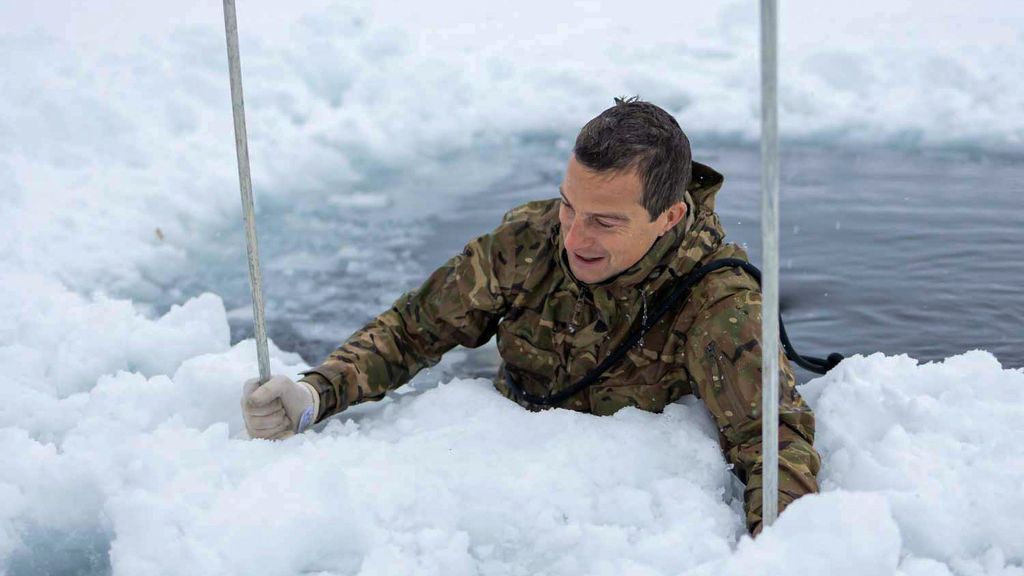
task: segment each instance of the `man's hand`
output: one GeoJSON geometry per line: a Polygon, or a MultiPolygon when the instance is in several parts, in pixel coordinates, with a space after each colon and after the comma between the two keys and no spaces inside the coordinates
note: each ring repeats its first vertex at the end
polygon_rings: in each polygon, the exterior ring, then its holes
{"type": "Polygon", "coordinates": [[[258,379],[250,379],[244,383],[241,405],[247,431],[251,438],[283,439],[302,431],[315,421],[318,414],[319,396],[305,381],[297,383],[284,376],[273,376],[264,384],[259,386],[258,379]]]}

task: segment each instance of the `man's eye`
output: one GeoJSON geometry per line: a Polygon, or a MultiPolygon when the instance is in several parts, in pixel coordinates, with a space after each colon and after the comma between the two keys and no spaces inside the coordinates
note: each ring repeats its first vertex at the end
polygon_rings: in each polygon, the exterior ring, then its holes
{"type": "Polygon", "coordinates": [[[614,227],[614,224],[610,222],[599,219],[595,219],[595,221],[600,227],[605,228],[610,228],[614,227]]]}

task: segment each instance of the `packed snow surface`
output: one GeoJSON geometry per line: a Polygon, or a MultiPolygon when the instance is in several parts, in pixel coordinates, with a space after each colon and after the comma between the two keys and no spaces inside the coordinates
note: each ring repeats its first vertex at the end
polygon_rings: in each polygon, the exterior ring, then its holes
{"type": "MultiPolygon", "coordinates": [[[[358,407],[301,436],[277,443],[246,440],[238,406],[241,383],[256,372],[252,341],[231,345],[227,313],[219,295],[182,295],[168,312],[156,314],[153,301],[174,291],[219,245],[237,242],[237,187],[219,3],[9,3],[0,4],[0,107],[0,462],[0,574],[80,573],[149,574],[802,574],[1024,575],[1024,369],[1004,369],[990,353],[975,350],[924,366],[906,356],[856,356],[802,389],[818,416],[823,494],[801,499],[755,541],[744,536],[737,490],[702,405],[691,398],[655,415],[628,409],[605,419],[566,411],[526,412],[501,397],[483,380],[457,379],[430,390],[404,390],[377,404],[358,407]]],[[[516,10],[450,2],[414,4],[387,2],[335,4],[242,3],[239,15],[257,198],[274,209],[339,188],[352,193],[324,202],[344,210],[436,211],[452,198],[419,197],[410,182],[445,182],[446,158],[534,138],[565,138],[619,94],[639,93],[674,112],[693,135],[748,142],[757,138],[757,14],[750,3],[516,3],[516,10]]],[[[1019,2],[929,3],[871,0],[834,8],[805,0],[784,3],[782,15],[782,126],[788,137],[832,143],[887,143],[1011,150],[1024,142],[1021,81],[1024,10],[1019,2]]],[[[294,376],[306,367],[297,355],[273,348],[273,371],[294,376]]],[[[470,190],[478,173],[464,173],[458,184],[470,190]]]]}
{"type": "MultiPolygon", "coordinates": [[[[12,575],[87,565],[121,574],[752,574],[1023,574],[1024,544],[1018,525],[1024,511],[1024,370],[1004,370],[990,354],[978,350],[924,366],[907,357],[854,357],[802,389],[819,417],[818,446],[823,456],[822,494],[801,499],[755,542],[744,536],[737,491],[715,441],[716,431],[699,400],[683,401],[659,415],[628,409],[608,418],[565,411],[528,412],[503,398],[484,380],[456,380],[425,391],[400,394],[330,420],[318,429],[282,442],[246,440],[238,408],[239,383],[255,371],[251,340],[229,347],[225,310],[213,294],[199,297],[155,320],[143,318],[128,302],[76,296],[51,283],[39,282],[20,313],[5,313],[4,327],[22,338],[1,348],[8,381],[0,416],[0,440],[5,464],[0,470],[0,560],[12,575]]],[[[273,370],[293,376],[304,367],[296,356],[274,350],[273,370]]]]}

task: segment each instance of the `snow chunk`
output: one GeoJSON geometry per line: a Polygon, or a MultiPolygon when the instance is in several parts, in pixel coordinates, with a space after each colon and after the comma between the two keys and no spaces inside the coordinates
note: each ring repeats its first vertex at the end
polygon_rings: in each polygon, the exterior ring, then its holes
{"type": "Polygon", "coordinates": [[[551,574],[614,573],[638,569],[662,575],[726,554],[740,520],[722,499],[727,478],[717,443],[704,430],[699,406],[674,406],[663,416],[630,411],[609,419],[562,411],[529,413],[498,395],[487,381],[455,381],[418,396],[403,396],[356,420],[332,420],[320,434],[308,434],[279,443],[233,441],[220,429],[159,431],[147,437],[141,466],[152,474],[137,490],[121,492],[110,505],[117,536],[111,553],[115,571],[171,570],[175,573],[259,571],[268,574],[323,570],[340,572],[450,574],[544,572],[551,574]]]}
{"type": "MultiPolygon", "coordinates": [[[[183,405],[150,405],[145,397],[172,385],[165,375],[200,361],[204,353],[229,351],[229,331],[223,304],[217,295],[205,294],[178,305],[156,320],[147,318],[128,301],[111,299],[99,294],[87,299],[70,291],[58,282],[36,275],[0,274],[0,360],[10,389],[0,407],[0,427],[12,426],[26,430],[35,437],[52,441],[79,424],[84,417],[97,417],[97,410],[117,419],[141,418],[148,411],[178,410],[183,405]],[[130,409],[122,400],[129,396],[143,399],[141,406],[130,409]]],[[[200,391],[177,387],[174,392],[182,397],[200,391]]]]}
{"type": "Polygon", "coordinates": [[[111,299],[101,294],[85,298],[65,288],[61,283],[38,275],[20,274],[2,274],[0,278],[0,327],[0,355],[5,369],[13,370],[21,385],[63,398],[90,388],[99,376],[119,370],[137,371],[146,374],[170,374],[184,360],[199,354],[226,350],[229,345],[229,332],[223,304],[219,296],[204,294],[172,308],[166,315],[154,321],[137,311],[131,301],[111,299]]]}
{"type": "Polygon", "coordinates": [[[995,357],[985,351],[972,351],[935,363],[920,364],[907,356],[887,357],[881,354],[848,358],[831,373],[808,384],[804,391],[818,418],[817,446],[825,459],[820,480],[824,490],[868,491],[885,497],[904,540],[904,550],[922,560],[909,563],[907,570],[919,570],[926,558],[950,565],[956,573],[998,573],[991,567],[1002,562],[982,560],[992,553],[1012,564],[1024,564],[1024,539],[1020,538],[1019,518],[1024,517],[1024,443],[1024,369],[1003,369],[995,357]],[[957,569],[965,563],[979,566],[975,569],[957,569]]]}
{"type": "Polygon", "coordinates": [[[875,575],[894,574],[900,554],[900,533],[884,498],[871,494],[858,494],[839,491],[826,494],[805,497],[795,502],[782,514],[774,525],[765,529],[755,541],[745,536],[733,555],[723,561],[706,565],[686,574],[690,576],[709,575],[775,575],[799,571],[806,574],[857,575],[870,574],[875,575]]]}

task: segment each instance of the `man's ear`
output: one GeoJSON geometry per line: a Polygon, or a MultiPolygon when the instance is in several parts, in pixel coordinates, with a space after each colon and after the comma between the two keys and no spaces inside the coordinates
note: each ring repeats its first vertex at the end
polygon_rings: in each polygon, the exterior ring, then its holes
{"type": "Polygon", "coordinates": [[[685,218],[687,213],[687,205],[681,201],[669,207],[663,215],[667,217],[666,221],[659,235],[660,237],[662,235],[685,218]]]}

